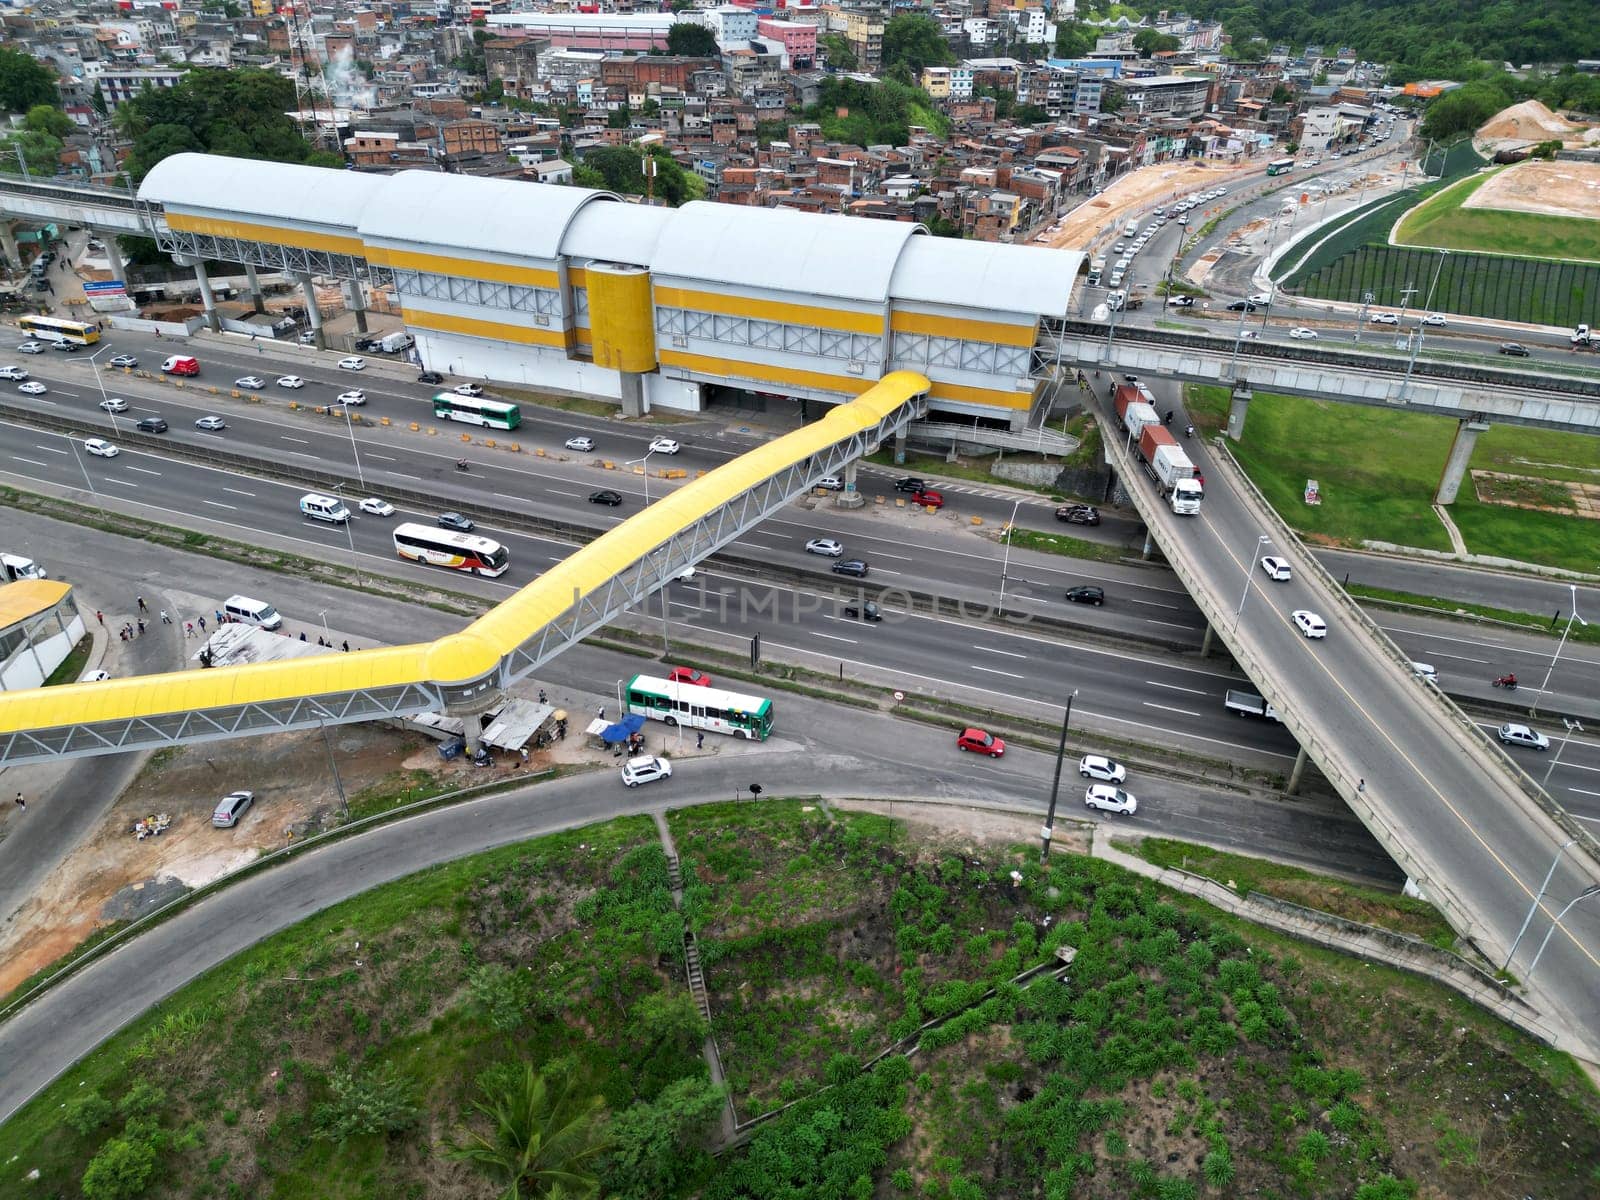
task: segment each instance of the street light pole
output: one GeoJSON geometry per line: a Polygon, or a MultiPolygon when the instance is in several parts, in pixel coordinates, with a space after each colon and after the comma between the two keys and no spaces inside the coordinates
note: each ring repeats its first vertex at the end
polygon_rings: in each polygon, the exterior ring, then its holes
{"type": "Polygon", "coordinates": [[[1551,925],[1527,970],[1525,981],[1531,978],[1546,947],[1553,933],[1569,910],[1584,899],[1600,893],[1600,884],[1591,884],[1585,888],[1562,908],[1552,921],[1551,925]]]}
{"type": "Polygon", "coordinates": [[[1013,511],[1006,527],[1005,546],[999,593],[998,615],[1004,616],[1005,593],[1008,579],[1009,555],[1016,517],[1022,499],[1018,498],[1014,504],[1013,511]]]}
{"type": "Polygon", "coordinates": [[[1250,579],[1250,571],[1255,559],[1259,557],[1263,547],[1271,545],[1269,537],[1263,534],[1258,536],[1256,547],[1251,557],[1244,565],[1244,582],[1240,600],[1234,617],[1233,628],[1236,628],[1246,602],[1248,595],[1250,579]]]}
{"type": "Polygon", "coordinates": [[[97,358],[111,346],[107,345],[88,357],[91,365],[99,391],[102,397],[102,409],[110,414],[114,436],[120,432],[117,423],[116,414],[111,409],[108,396],[105,390],[97,358]]]}
{"type": "Polygon", "coordinates": [[[1559,762],[1572,733],[1576,732],[1581,733],[1585,731],[1581,722],[1563,717],[1562,721],[1565,729],[1565,734],[1550,764],[1541,780],[1541,785],[1547,785],[1555,767],[1559,762]]]}
{"type": "Polygon", "coordinates": [[[1558,850],[1537,893],[1533,899],[1520,929],[1511,946],[1501,970],[1505,971],[1509,966],[1521,941],[1527,930],[1547,890],[1554,873],[1565,851],[1575,843],[1577,839],[1568,839],[1558,850]]]}
{"type": "Polygon", "coordinates": [[[635,460],[628,460],[627,465],[641,464],[644,483],[645,503],[647,507],[650,502],[649,494],[648,473],[648,460],[656,451],[652,449],[647,451],[641,459],[635,460]]]}
{"type": "Polygon", "coordinates": [[[1047,862],[1049,853],[1063,764],[1065,746],[1073,702],[1079,692],[1075,688],[1068,698],[1062,723],[1051,791],[1046,820],[1041,833],[1041,865],[1047,862]]]}
{"type": "Polygon", "coordinates": [[[1569,584],[1571,595],[1571,610],[1564,630],[1542,684],[1534,698],[1530,711],[1530,718],[1536,716],[1539,703],[1547,687],[1568,636],[1574,619],[1587,628],[1588,623],[1576,613],[1576,584],[1569,584]]]}

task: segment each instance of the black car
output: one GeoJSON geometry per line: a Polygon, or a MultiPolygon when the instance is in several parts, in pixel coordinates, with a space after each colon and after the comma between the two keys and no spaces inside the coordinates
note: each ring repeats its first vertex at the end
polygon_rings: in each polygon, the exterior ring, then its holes
{"type": "Polygon", "coordinates": [[[831,571],[838,574],[861,578],[867,577],[869,570],[867,562],[857,559],[847,559],[831,563],[831,571]]]}
{"type": "Polygon", "coordinates": [[[1104,589],[1098,586],[1082,585],[1065,590],[1065,598],[1070,602],[1090,604],[1097,606],[1104,605],[1104,589]]]}
{"type": "Polygon", "coordinates": [[[1498,353],[1505,356],[1522,357],[1530,357],[1530,351],[1523,345],[1513,342],[1507,342],[1500,345],[1498,349],[1498,353]]]}
{"type": "Polygon", "coordinates": [[[1239,300],[1231,303],[1227,305],[1227,311],[1236,312],[1256,312],[1258,307],[1256,304],[1246,300],[1239,300]]]}
{"type": "Polygon", "coordinates": [[[464,515],[454,512],[447,512],[439,515],[436,520],[438,527],[464,532],[471,532],[475,527],[475,523],[464,515]]]}
{"type": "Polygon", "coordinates": [[[369,338],[360,338],[355,341],[353,345],[353,349],[358,352],[371,352],[379,349],[379,343],[377,339],[369,338]]]}
{"type": "Polygon", "coordinates": [[[845,606],[842,611],[844,617],[848,619],[876,623],[883,619],[880,609],[875,602],[867,601],[862,604],[854,604],[845,606]]]}
{"type": "Polygon", "coordinates": [[[1100,524],[1101,518],[1097,509],[1091,505],[1075,504],[1060,507],[1055,510],[1055,519],[1064,523],[1096,526],[1100,524]]]}
{"type": "Polygon", "coordinates": [[[620,506],[623,501],[621,494],[615,490],[603,489],[591,493],[588,498],[589,503],[611,506],[620,506]]]}
{"type": "Polygon", "coordinates": [[[158,434],[167,432],[168,424],[164,419],[158,416],[149,416],[138,420],[135,427],[139,432],[158,434]]]}
{"type": "Polygon", "coordinates": [[[919,477],[908,477],[896,480],[895,491],[902,493],[911,493],[928,491],[928,486],[925,480],[919,477]]]}
{"type": "Polygon", "coordinates": [[[416,382],[435,385],[444,383],[444,376],[438,372],[432,371],[422,371],[418,377],[416,382]]]}

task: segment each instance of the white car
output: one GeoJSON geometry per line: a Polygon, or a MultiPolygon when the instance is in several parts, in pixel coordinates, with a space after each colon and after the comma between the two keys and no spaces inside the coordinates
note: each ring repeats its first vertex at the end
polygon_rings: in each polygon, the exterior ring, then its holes
{"type": "Polygon", "coordinates": [[[650,442],[649,451],[653,453],[661,453],[669,455],[675,455],[679,453],[681,448],[679,443],[671,438],[663,437],[657,437],[650,442]]]}
{"type": "Polygon", "coordinates": [[[110,458],[115,457],[119,454],[119,449],[113,444],[102,439],[86,439],[84,446],[88,453],[95,456],[110,458]]]}
{"type": "Polygon", "coordinates": [[[1268,555],[1260,559],[1260,567],[1270,578],[1276,581],[1289,581],[1292,577],[1291,567],[1287,560],[1280,557],[1268,555]]]}
{"type": "Polygon", "coordinates": [[[1501,726],[1497,731],[1499,739],[1505,744],[1521,746],[1543,751],[1549,749],[1549,739],[1544,735],[1523,724],[1508,723],[1501,726]]]}
{"type": "Polygon", "coordinates": [[[92,670],[82,676],[78,682],[100,682],[112,678],[109,672],[102,670],[92,670]]]}
{"type": "Polygon", "coordinates": [[[348,356],[341,359],[337,365],[339,369],[354,371],[361,371],[365,369],[366,365],[365,359],[359,356],[348,356]]]}
{"type": "Polygon", "coordinates": [[[1186,212],[1177,218],[1176,223],[1177,225],[1186,227],[1189,222],[1189,218],[1186,212]]]}
{"type": "Polygon", "coordinates": [[[1126,770],[1123,765],[1107,757],[1098,755],[1085,755],[1080,759],[1079,772],[1082,777],[1095,779],[1110,783],[1120,783],[1125,780],[1126,770]]]}
{"type": "Polygon", "coordinates": [[[277,386],[290,389],[302,389],[305,385],[305,381],[300,377],[293,375],[286,375],[278,378],[276,381],[277,386]]]}
{"type": "Polygon", "coordinates": [[[237,388],[247,390],[254,390],[266,387],[266,381],[262,378],[257,376],[249,375],[235,380],[233,385],[237,388]]]}
{"type": "Polygon", "coordinates": [[[1436,669],[1433,665],[1425,662],[1411,661],[1411,666],[1416,677],[1428,683],[1438,684],[1438,675],[1436,669]]]}
{"type": "Polygon", "coordinates": [[[804,547],[807,553],[837,558],[843,555],[844,549],[841,543],[835,539],[825,538],[816,538],[808,541],[804,547]]]}
{"type": "Polygon", "coordinates": [[[1085,806],[1105,811],[1133,815],[1137,809],[1137,801],[1134,796],[1110,784],[1094,784],[1087,789],[1085,795],[1085,806]]]}
{"type": "Polygon", "coordinates": [[[336,398],[337,403],[346,406],[361,406],[366,404],[366,398],[364,392],[359,389],[352,389],[340,393],[336,398]]]}
{"type": "Polygon", "coordinates": [[[29,395],[42,395],[47,393],[48,389],[46,385],[37,381],[29,381],[19,385],[17,390],[21,393],[29,395]]]}
{"type": "Polygon", "coordinates": [[[1399,319],[1397,315],[1393,313],[1383,312],[1373,313],[1368,323],[1386,325],[1399,325],[1399,319]]]}
{"type": "Polygon", "coordinates": [[[1295,327],[1290,330],[1289,335],[1291,339],[1300,340],[1317,340],[1319,335],[1317,331],[1306,327],[1295,327]]]}
{"type": "Polygon", "coordinates": [[[593,438],[588,436],[575,436],[565,440],[564,449],[581,452],[592,452],[595,448],[596,444],[593,438]]]}
{"type": "Polygon", "coordinates": [[[1273,298],[1272,293],[1256,293],[1248,296],[1247,301],[1252,304],[1263,305],[1269,304],[1273,298]]]}
{"type": "Polygon", "coordinates": [[[385,517],[393,515],[394,507],[388,502],[376,497],[368,497],[360,501],[358,506],[361,512],[376,516],[385,517]]]}
{"type": "Polygon", "coordinates": [[[629,760],[621,769],[622,781],[626,787],[633,787],[660,779],[669,778],[672,774],[671,764],[668,760],[654,756],[640,756],[629,760]]]}
{"type": "Polygon", "coordinates": [[[1259,330],[1244,329],[1238,335],[1241,340],[1259,340],[1259,330]]]}
{"type": "Polygon", "coordinates": [[[226,421],[218,415],[207,415],[196,419],[193,423],[195,428],[204,431],[219,431],[226,428],[226,421]]]}
{"type": "Polygon", "coordinates": [[[1320,615],[1308,610],[1295,610],[1292,614],[1292,618],[1297,626],[1307,639],[1321,639],[1326,637],[1327,629],[1326,623],[1320,615]]]}
{"type": "Polygon", "coordinates": [[[99,402],[98,406],[109,413],[122,413],[128,411],[129,405],[127,401],[120,398],[109,398],[99,402]]]}
{"type": "Polygon", "coordinates": [[[17,348],[20,353],[35,355],[42,353],[45,348],[43,344],[39,342],[30,340],[20,344],[17,348]]]}
{"type": "Polygon", "coordinates": [[[1430,313],[1422,317],[1421,324],[1434,327],[1442,327],[1446,325],[1446,319],[1444,315],[1439,313],[1430,313]]]}
{"type": "Polygon", "coordinates": [[[29,371],[13,364],[0,368],[0,380],[16,382],[23,382],[29,380],[29,371]]]}
{"type": "Polygon", "coordinates": [[[484,389],[478,384],[469,382],[457,385],[453,390],[456,394],[474,398],[482,396],[484,389]]]}

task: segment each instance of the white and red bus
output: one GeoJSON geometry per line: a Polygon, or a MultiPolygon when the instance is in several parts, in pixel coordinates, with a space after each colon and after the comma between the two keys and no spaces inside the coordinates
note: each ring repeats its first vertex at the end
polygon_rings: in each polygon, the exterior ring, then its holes
{"type": "Polygon", "coordinates": [[[402,523],[393,530],[395,550],[400,558],[429,565],[446,567],[489,577],[497,577],[505,572],[509,565],[509,553],[503,545],[488,538],[412,523],[402,523]]]}

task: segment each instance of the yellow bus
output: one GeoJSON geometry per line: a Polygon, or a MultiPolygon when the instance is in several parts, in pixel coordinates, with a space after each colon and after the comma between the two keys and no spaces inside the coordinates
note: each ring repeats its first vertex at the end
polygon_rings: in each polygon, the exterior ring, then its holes
{"type": "Polygon", "coordinates": [[[43,341],[56,342],[69,342],[80,345],[92,345],[100,339],[100,327],[94,323],[85,322],[39,315],[27,315],[19,319],[19,328],[32,338],[43,341]]]}

